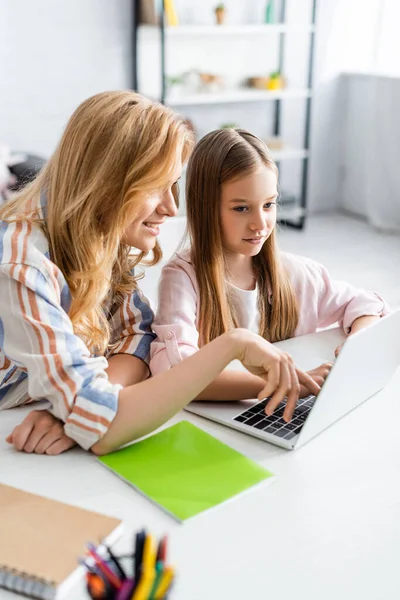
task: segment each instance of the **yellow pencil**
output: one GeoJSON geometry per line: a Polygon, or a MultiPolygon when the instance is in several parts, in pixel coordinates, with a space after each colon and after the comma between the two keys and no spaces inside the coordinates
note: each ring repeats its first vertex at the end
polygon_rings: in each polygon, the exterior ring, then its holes
{"type": "Polygon", "coordinates": [[[165,596],[171,586],[174,574],[174,569],[171,567],[166,567],[162,575],[162,578],[156,592],[154,596],[155,600],[162,600],[165,596]]]}
{"type": "Polygon", "coordinates": [[[154,569],[148,573],[144,572],[141,577],[138,586],[134,592],[132,596],[132,600],[148,600],[155,578],[155,573],[154,569]]]}
{"type": "Polygon", "coordinates": [[[137,586],[133,593],[131,600],[147,600],[153,585],[156,574],[155,568],[156,558],[156,548],[153,536],[147,535],[144,543],[142,564],[141,571],[141,575],[137,586]]]}

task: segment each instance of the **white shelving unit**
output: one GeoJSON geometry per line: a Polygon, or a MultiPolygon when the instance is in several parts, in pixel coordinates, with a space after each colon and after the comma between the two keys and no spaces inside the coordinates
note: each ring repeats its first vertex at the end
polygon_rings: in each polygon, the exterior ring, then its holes
{"type": "MultiPolygon", "coordinates": [[[[301,192],[296,197],[292,194],[283,194],[279,214],[281,219],[302,228],[306,214],[307,196],[307,166],[309,155],[309,134],[312,91],[312,71],[316,14],[316,0],[311,0],[311,19],[309,23],[294,23],[286,22],[286,0],[280,0],[280,22],[271,24],[264,23],[246,24],[198,25],[182,24],[174,27],[166,25],[164,16],[160,27],[148,25],[136,25],[134,41],[137,49],[140,29],[140,38],[142,42],[160,40],[160,63],[162,86],[161,101],[166,104],[179,110],[186,107],[215,106],[215,110],[224,105],[241,105],[267,102],[272,104],[274,109],[274,126],[269,136],[281,136],[282,104],[285,100],[306,100],[304,144],[299,143],[297,147],[286,145],[280,150],[272,151],[274,159],[280,163],[284,161],[302,161],[301,174],[301,192]],[[239,78],[237,87],[228,87],[220,91],[192,92],[188,84],[177,84],[168,91],[167,76],[173,74],[173,63],[166,71],[166,54],[174,43],[180,44],[179,48],[185,53],[185,44],[191,44],[196,48],[213,44],[221,38],[227,39],[227,44],[253,44],[271,35],[278,45],[278,53],[277,70],[285,74],[285,40],[289,34],[302,34],[310,36],[310,46],[308,60],[307,82],[305,87],[289,86],[279,90],[268,90],[242,87],[239,78]]],[[[137,69],[135,64],[134,80],[137,88],[137,69]]],[[[143,93],[154,97],[143,89],[143,93]]],[[[296,135],[293,142],[297,145],[296,135]]],[[[196,62],[192,67],[196,70],[196,62]]],[[[228,115],[225,120],[229,122],[228,115]]]]}
{"type": "MultiPolygon", "coordinates": [[[[315,32],[315,25],[307,25],[285,24],[277,23],[275,24],[253,24],[231,25],[189,25],[169,26],[165,27],[165,35],[171,38],[195,37],[210,36],[248,36],[285,33],[295,33],[302,32],[306,33],[315,32]]],[[[141,29],[144,35],[149,36],[154,36],[158,34],[158,27],[150,25],[141,25],[141,29]]]]}
{"type": "Polygon", "coordinates": [[[302,98],[307,98],[311,96],[311,89],[296,89],[266,90],[239,88],[214,93],[208,92],[193,94],[182,95],[178,96],[170,95],[166,96],[166,104],[173,106],[181,106],[228,103],[257,102],[272,100],[278,100],[302,98]]]}

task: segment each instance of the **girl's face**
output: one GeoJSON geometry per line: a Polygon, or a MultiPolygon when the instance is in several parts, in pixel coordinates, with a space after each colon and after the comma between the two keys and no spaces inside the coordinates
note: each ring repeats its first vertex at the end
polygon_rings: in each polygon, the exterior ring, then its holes
{"type": "Polygon", "coordinates": [[[221,196],[220,215],[223,246],[228,253],[252,257],[258,254],[276,225],[276,203],[278,194],[277,187],[277,176],[271,168],[262,165],[256,172],[242,178],[222,185],[221,196]]]}
{"type": "Polygon", "coordinates": [[[172,186],[177,182],[181,175],[182,165],[179,165],[175,171],[174,176],[166,189],[147,193],[143,197],[140,211],[135,216],[135,220],[126,228],[123,238],[123,242],[143,252],[149,252],[154,248],[159,231],[160,226],[164,223],[167,217],[175,216],[177,213],[177,209],[174,197],[172,191],[172,186]]]}

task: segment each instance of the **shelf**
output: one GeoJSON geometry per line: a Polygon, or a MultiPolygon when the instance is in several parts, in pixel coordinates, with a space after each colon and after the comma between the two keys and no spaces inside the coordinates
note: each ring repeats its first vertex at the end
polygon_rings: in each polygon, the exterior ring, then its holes
{"type": "Polygon", "coordinates": [[[308,150],[299,148],[301,149],[290,147],[284,147],[283,149],[277,150],[270,149],[272,155],[275,161],[278,161],[292,159],[303,159],[308,158],[309,154],[308,150]]]}
{"type": "MultiPolygon", "coordinates": [[[[167,36],[177,38],[193,36],[236,36],[272,34],[296,32],[310,33],[315,31],[315,26],[306,24],[302,25],[291,24],[264,24],[213,25],[181,25],[174,27],[170,26],[165,28],[165,32],[167,36]]],[[[145,34],[158,32],[160,27],[149,25],[142,25],[140,28],[145,34]]]]}
{"type": "Polygon", "coordinates": [[[278,206],[277,219],[283,221],[296,221],[301,219],[301,218],[306,216],[306,210],[298,205],[290,206],[292,205],[286,206],[284,205],[278,206]]]}
{"type": "Polygon", "coordinates": [[[268,90],[248,89],[237,89],[214,93],[202,93],[183,95],[181,97],[167,96],[166,100],[166,104],[170,106],[181,106],[229,103],[252,102],[283,99],[307,98],[311,96],[311,89],[288,89],[272,91],[268,90]]]}

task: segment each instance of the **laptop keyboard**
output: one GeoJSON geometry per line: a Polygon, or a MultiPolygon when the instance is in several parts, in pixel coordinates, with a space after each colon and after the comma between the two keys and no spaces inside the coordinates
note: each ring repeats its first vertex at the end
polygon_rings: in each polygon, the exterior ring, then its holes
{"type": "Polygon", "coordinates": [[[260,402],[234,417],[233,420],[277,436],[284,439],[289,440],[299,434],[310,411],[315,401],[316,397],[312,395],[299,400],[291,420],[288,424],[282,418],[286,403],[286,399],[280,404],[271,416],[265,415],[265,407],[270,398],[268,398],[260,402]]]}

